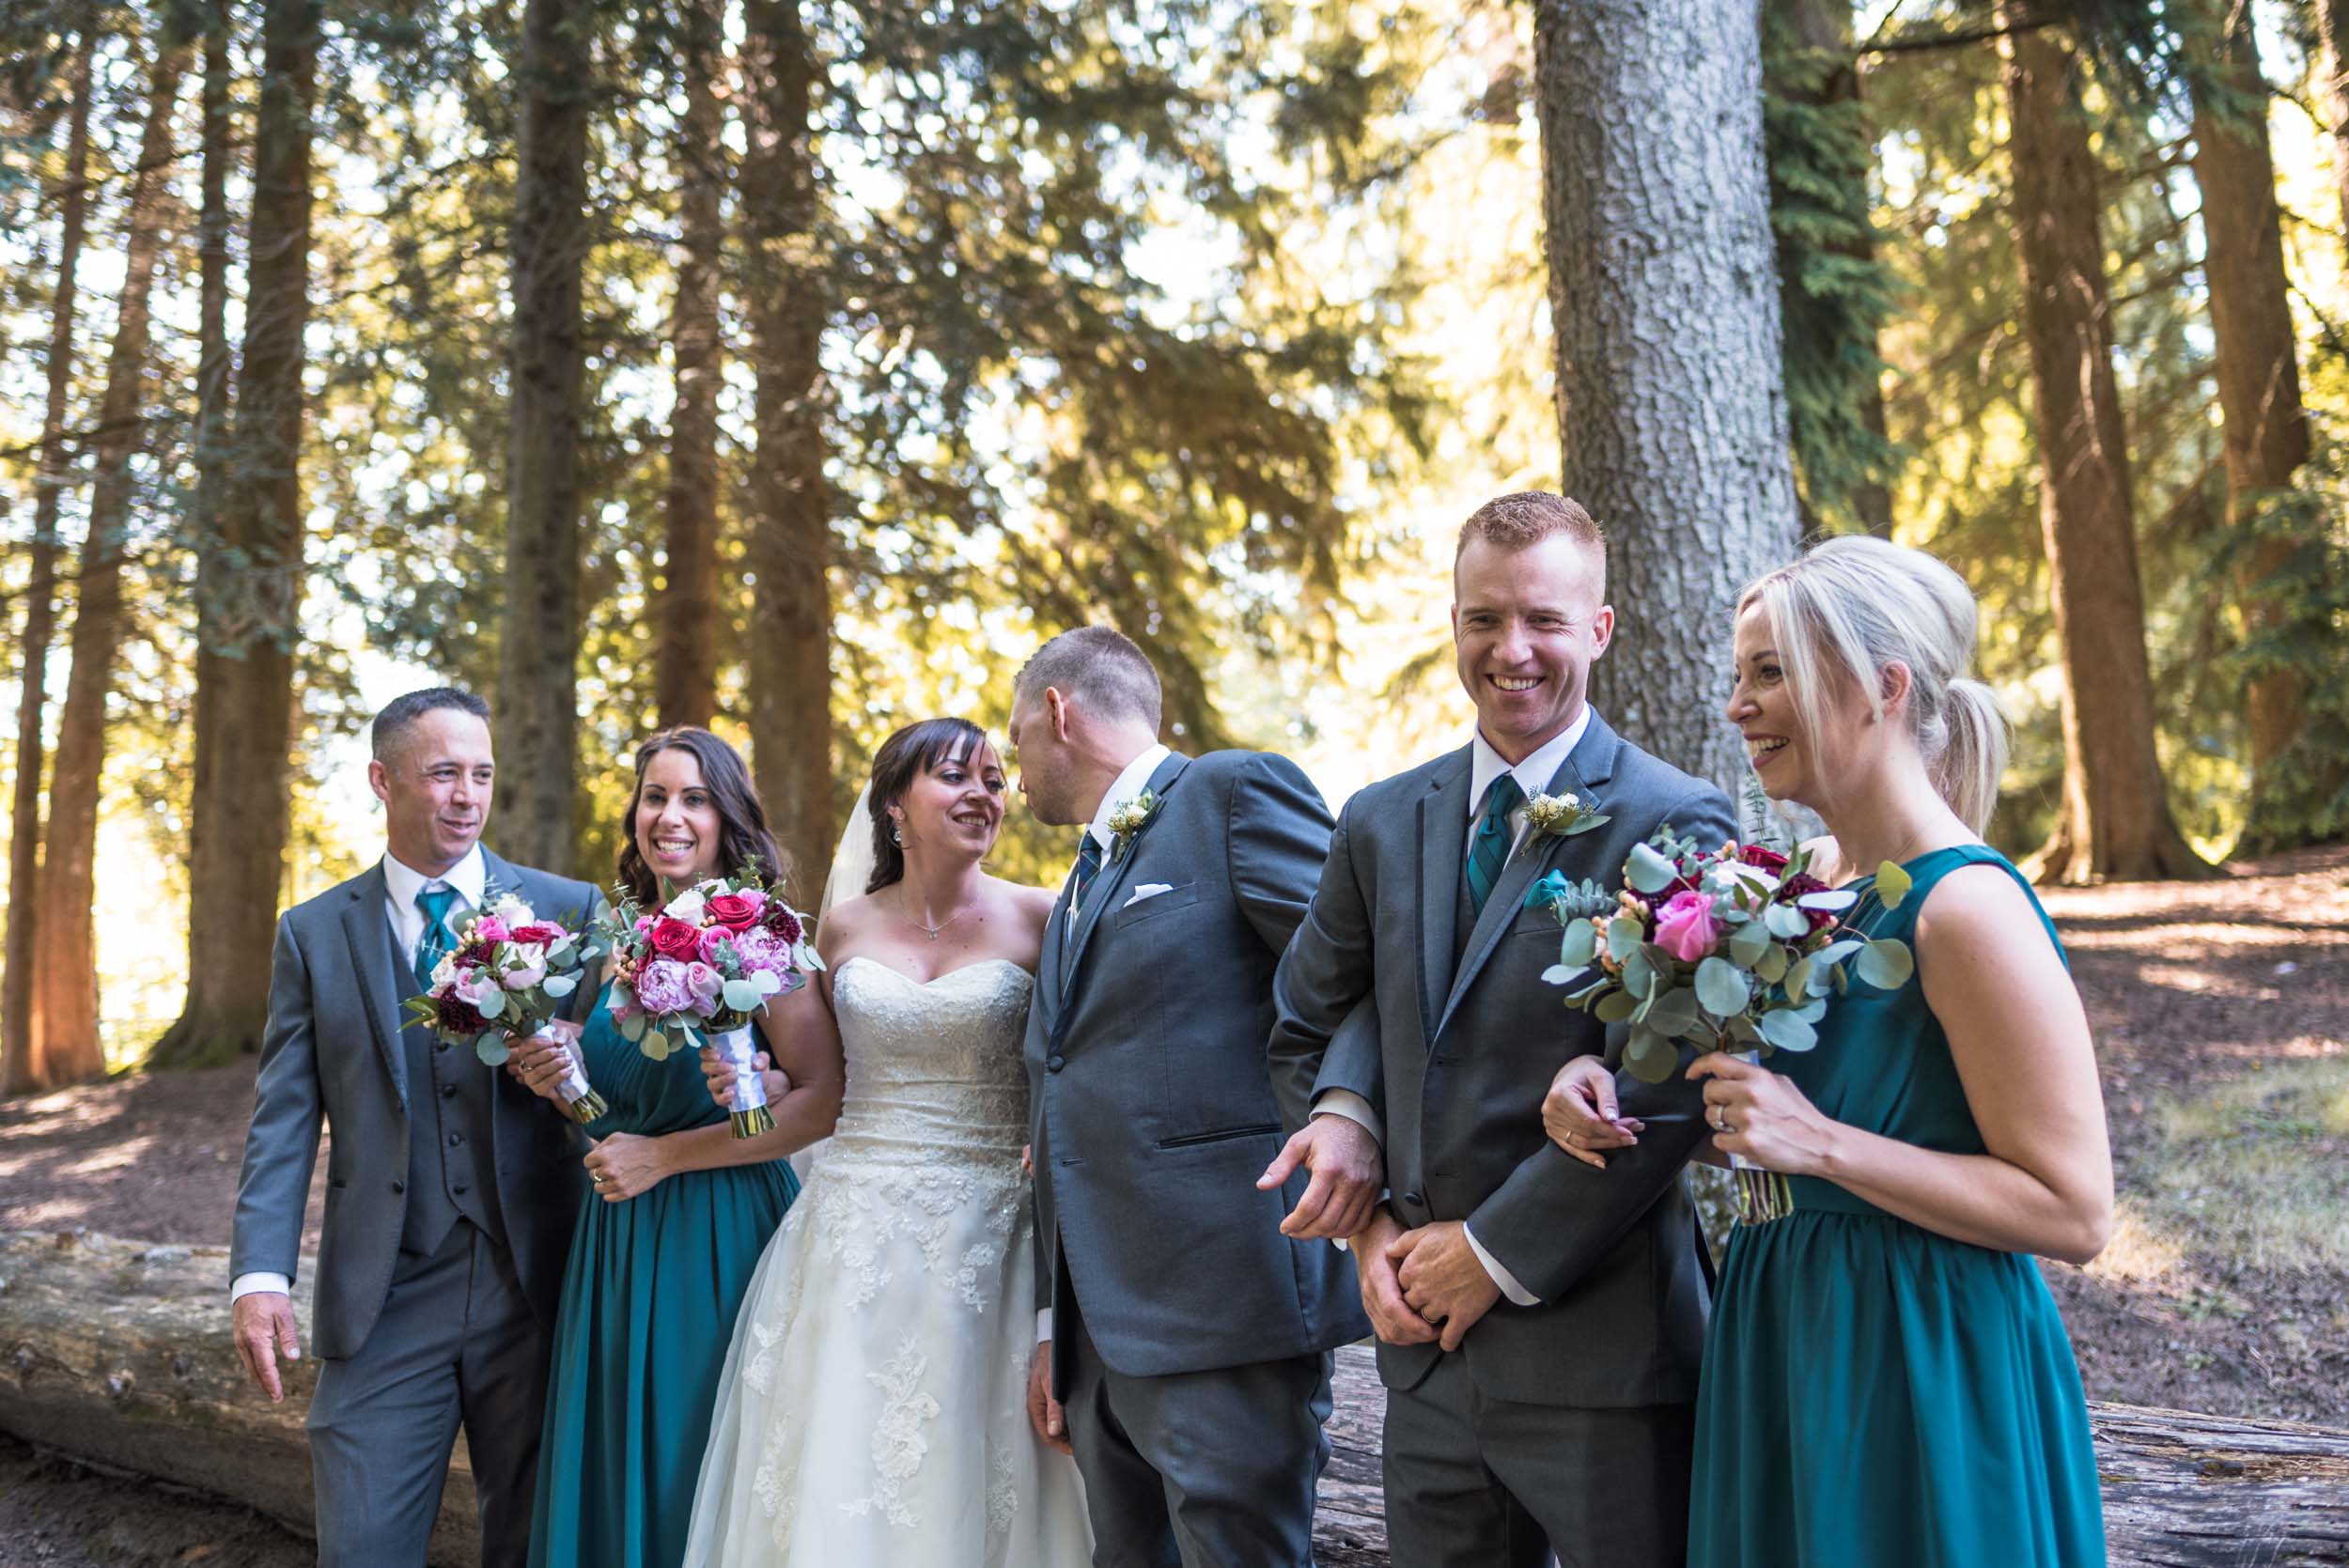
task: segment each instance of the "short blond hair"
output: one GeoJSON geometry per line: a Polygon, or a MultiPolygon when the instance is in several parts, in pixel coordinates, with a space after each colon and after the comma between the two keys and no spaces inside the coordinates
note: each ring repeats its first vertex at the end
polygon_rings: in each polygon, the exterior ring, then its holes
{"type": "Polygon", "coordinates": [[[1501,495],[1485,503],[1462,524],[1455,548],[1455,563],[1471,539],[1481,538],[1499,549],[1512,551],[1529,547],[1554,535],[1566,534],[1579,545],[1605,557],[1605,536],[1599,525],[1579,503],[1563,495],[1542,491],[1523,491],[1501,495]]]}

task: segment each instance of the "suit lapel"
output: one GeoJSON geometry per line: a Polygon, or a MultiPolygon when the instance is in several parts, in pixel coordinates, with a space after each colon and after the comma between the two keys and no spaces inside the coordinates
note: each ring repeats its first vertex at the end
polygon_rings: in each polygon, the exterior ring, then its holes
{"type": "Polygon", "coordinates": [[[358,879],[351,898],[343,910],[342,921],[369,1027],[404,1107],[410,1102],[406,1065],[399,1041],[400,1026],[397,998],[387,990],[397,977],[386,971],[386,960],[397,952],[386,910],[387,888],[381,862],[358,879]]]}
{"type": "Polygon", "coordinates": [[[1439,768],[1419,804],[1421,854],[1418,893],[1421,912],[1419,978],[1423,1040],[1432,1046],[1443,1010],[1440,1003],[1450,987],[1455,949],[1455,913],[1469,830],[1467,794],[1471,777],[1470,748],[1463,747],[1439,768]]]}
{"type": "MultiPolygon", "coordinates": [[[[1439,1033],[1518,912],[1530,884],[1552,866],[1568,841],[1561,836],[1529,836],[1505,864],[1472,931],[1435,1032],[1439,1033]]],[[[1599,807],[1598,786],[1610,781],[1620,741],[1594,709],[1583,737],[1553,774],[1544,793],[1573,792],[1588,806],[1599,807]]]]}
{"type": "MultiPolygon", "coordinates": [[[[1064,990],[1072,984],[1094,931],[1097,927],[1103,912],[1128,882],[1140,851],[1139,838],[1149,831],[1156,822],[1145,825],[1126,848],[1126,852],[1104,863],[1088,892],[1082,908],[1071,913],[1078,923],[1067,958],[1067,970],[1063,982],[1064,990]]],[[[1170,753],[1152,773],[1145,789],[1159,799],[1162,811],[1164,800],[1190,760],[1178,753],[1170,753]]]]}

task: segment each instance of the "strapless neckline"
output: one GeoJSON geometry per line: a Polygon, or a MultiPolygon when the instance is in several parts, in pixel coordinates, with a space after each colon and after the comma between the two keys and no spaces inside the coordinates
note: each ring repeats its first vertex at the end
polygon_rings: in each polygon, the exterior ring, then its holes
{"type": "Polygon", "coordinates": [[[918,989],[928,989],[962,974],[994,966],[1007,966],[1033,980],[1034,974],[1012,959],[1001,956],[979,959],[944,971],[926,981],[919,980],[879,960],[863,955],[855,955],[842,961],[835,973],[844,974],[852,964],[862,963],[918,989]]]}

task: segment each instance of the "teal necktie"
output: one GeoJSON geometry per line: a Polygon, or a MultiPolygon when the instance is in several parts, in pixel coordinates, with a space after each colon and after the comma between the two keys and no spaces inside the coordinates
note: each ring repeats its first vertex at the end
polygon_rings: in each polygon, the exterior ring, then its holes
{"type": "Polygon", "coordinates": [[[1481,816],[1471,841],[1467,868],[1468,884],[1472,911],[1480,914],[1508,859],[1514,837],[1510,815],[1526,799],[1514,774],[1504,773],[1489,786],[1481,816]]]}
{"type": "Polygon", "coordinates": [[[421,889],[413,902],[426,917],[423,931],[417,945],[414,963],[415,974],[421,992],[429,992],[436,965],[455,947],[454,938],[446,924],[446,916],[459,895],[455,889],[443,885],[421,889]]]}
{"type": "Polygon", "coordinates": [[[1086,893],[1093,878],[1099,869],[1103,859],[1102,846],[1088,827],[1081,831],[1081,842],[1071,886],[1066,930],[1072,940],[1086,893]]]}

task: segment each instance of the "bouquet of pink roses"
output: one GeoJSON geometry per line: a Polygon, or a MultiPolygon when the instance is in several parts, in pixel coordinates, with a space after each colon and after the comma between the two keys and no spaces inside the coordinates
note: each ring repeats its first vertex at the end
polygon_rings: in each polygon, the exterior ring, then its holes
{"type": "Polygon", "coordinates": [[[607,1113],[608,1106],[589,1086],[577,1054],[546,1028],[564,1001],[577,989],[583,969],[606,951],[599,936],[539,919],[520,897],[492,893],[436,967],[427,994],[406,1001],[412,1017],[448,1044],[470,1044],[485,1065],[501,1066],[510,1055],[509,1039],[538,1038],[557,1046],[569,1063],[556,1092],[573,1117],[583,1124],[607,1113]]]}
{"type": "MultiPolygon", "coordinates": [[[[1811,853],[1728,844],[1709,852],[1666,830],[1633,848],[1615,908],[1566,921],[1559,964],[1544,972],[1545,982],[1572,987],[1566,1005],[1590,1010],[1604,1022],[1630,1024],[1625,1066],[1646,1082],[1661,1082],[1677,1067],[1677,1043],[1759,1059],[1774,1050],[1812,1049],[1831,990],[1844,995],[1852,980],[1895,989],[1913,972],[1913,955],[1900,940],[1876,940],[1843,923],[1843,914],[1860,902],[1860,892],[1831,889],[1810,872],[1811,853]]],[[[1754,1220],[1780,1217],[1791,1206],[1783,1177],[1748,1166],[1735,1157],[1741,1217],[1754,1220]]],[[[1906,871],[1888,861],[1875,873],[1873,891],[1887,910],[1898,907],[1911,885],[1906,871]]]]}
{"type": "Polygon", "coordinates": [[[796,990],[823,967],[806,937],[804,924],[754,866],[728,877],[714,877],[674,894],[653,910],[644,912],[625,893],[616,891],[601,928],[614,955],[613,1016],[619,1031],[651,1060],[661,1061],[702,1036],[724,1058],[737,1076],[731,1124],[735,1137],[752,1137],[773,1128],[762,1081],[753,1065],[756,1048],[750,1021],[773,998],[796,990]]]}

